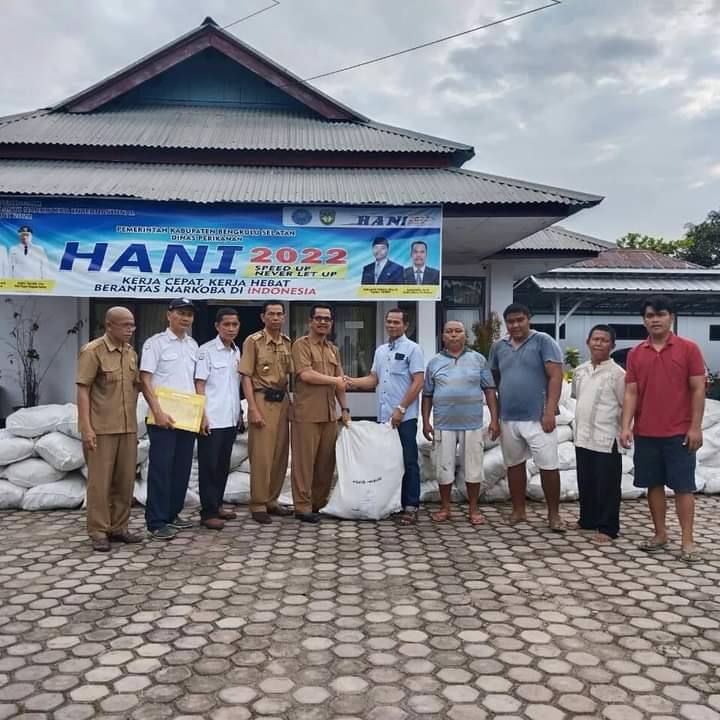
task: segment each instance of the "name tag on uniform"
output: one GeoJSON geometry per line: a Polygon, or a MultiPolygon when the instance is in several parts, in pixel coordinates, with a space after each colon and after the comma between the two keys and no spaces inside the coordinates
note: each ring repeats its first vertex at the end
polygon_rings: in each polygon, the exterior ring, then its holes
{"type": "Polygon", "coordinates": [[[394,359],[397,360],[401,360],[405,359],[405,355],[402,353],[395,353],[394,359]]]}

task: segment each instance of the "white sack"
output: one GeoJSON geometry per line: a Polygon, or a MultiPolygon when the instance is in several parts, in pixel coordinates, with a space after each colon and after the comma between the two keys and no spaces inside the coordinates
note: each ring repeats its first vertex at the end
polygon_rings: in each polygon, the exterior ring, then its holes
{"type": "Polygon", "coordinates": [[[235,504],[249,504],[250,500],[250,475],[244,472],[234,471],[229,474],[223,498],[224,502],[235,504]]]}
{"type": "MultiPolygon", "coordinates": [[[[244,459],[237,468],[233,468],[245,473],[250,473],[251,467],[250,463],[249,458],[244,459]]],[[[288,466],[289,468],[289,463],[288,466]]]]}
{"type": "Polygon", "coordinates": [[[0,430],[0,465],[7,465],[21,461],[32,456],[34,452],[34,440],[22,437],[17,437],[5,430],[0,430]]]}
{"type": "Polygon", "coordinates": [[[713,467],[720,467],[720,425],[715,425],[703,432],[703,446],[697,452],[697,462],[703,465],[713,467]]]}
{"type": "Polygon", "coordinates": [[[46,484],[38,485],[27,490],[22,500],[21,506],[23,510],[35,511],[78,508],[83,502],[85,491],[85,483],[83,478],[77,473],[68,474],[64,479],[46,484]]]}
{"type": "Polygon", "coordinates": [[[497,482],[487,488],[483,486],[480,493],[479,500],[482,503],[507,502],[510,498],[510,493],[507,479],[503,477],[497,482]]]}
{"type": "Polygon", "coordinates": [[[74,421],[77,415],[77,408],[73,403],[63,405],[55,404],[38,406],[29,408],[23,408],[11,414],[6,421],[6,428],[14,435],[28,438],[37,437],[56,430],[58,425],[74,421]]]}
{"type": "Polygon", "coordinates": [[[0,480],[0,510],[16,509],[20,508],[23,497],[27,490],[4,480],[0,480]]]}
{"type": "Polygon", "coordinates": [[[720,468],[698,465],[696,469],[696,483],[703,482],[703,492],[706,494],[720,494],[720,468]]]}
{"type": "MultiPolygon", "coordinates": [[[[560,471],[560,500],[564,502],[578,500],[577,474],[575,469],[574,469],[560,471]]],[[[529,499],[539,502],[546,502],[542,488],[540,474],[532,476],[527,484],[526,495],[529,499]]]]}
{"type": "Polygon", "coordinates": [[[702,422],[702,429],[706,430],[720,422],[720,400],[706,399],[705,404],[705,409],[702,422]]]}
{"type": "Polygon", "coordinates": [[[50,464],[39,458],[30,458],[8,466],[5,473],[8,480],[19,487],[30,488],[36,486],[58,481],[64,477],[65,473],[54,468],[50,464]]]}
{"type": "Polygon", "coordinates": [[[338,478],[327,505],[322,509],[323,513],[343,518],[379,520],[401,509],[401,486],[404,469],[402,449],[398,432],[389,425],[366,421],[359,421],[341,429],[336,446],[338,478]]]}
{"type": "MultiPolygon", "coordinates": [[[[145,506],[147,502],[147,480],[143,478],[135,481],[133,491],[133,496],[136,501],[142,505],[145,506]]],[[[187,489],[184,505],[187,507],[196,507],[200,505],[199,495],[191,489],[187,489]]]]}
{"type": "Polygon", "coordinates": [[[146,437],[147,432],[147,428],[145,420],[149,411],[149,407],[146,402],[144,396],[140,393],[138,400],[136,409],[137,431],[138,438],[146,437]]]}
{"type": "Polygon", "coordinates": [[[68,472],[82,467],[85,463],[81,441],[73,438],[58,431],[54,431],[38,439],[35,445],[35,450],[37,454],[57,470],[68,472]]]}
{"type": "Polygon", "coordinates": [[[497,446],[485,451],[483,463],[484,477],[483,488],[487,487],[491,487],[501,479],[506,476],[506,470],[502,453],[501,448],[497,446]]]}
{"type": "Polygon", "coordinates": [[[141,465],[147,460],[149,453],[149,440],[146,436],[138,440],[137,451],[137,464],[141,465]]]}
{"type": "Polygon", "coordinates": [[[248,458],[248,452],[247,443],[240,443],[236,441],[233,445],[231,451],[230,468],[233,469],[239,468],[248,458]]]}
{"type": "Polygon", "coordinates": [[[638,488],[634,486],[633,481],[634,479],[632,475],[627,474],[623,474],[621,478],[621,496],[623,500],[636,499],[645,496],[646,490],[642,488],[638,488]]]}
{"type": "Polygon", "coordinates": [[[559,444],[571,441],[573,440],[573,431],[571,425],[558,425],[557,430],[557,436],[559,444]]]}
{"type": "Polygon", "coordinates": [[[55,428],[56,431],[73,438],[77,440],[81,440],[81,434],[78,425],[78,415],[77,406],[73,405],[73,411],[68,410],[67,418],[63,421],[57,424],[55,428]]]}

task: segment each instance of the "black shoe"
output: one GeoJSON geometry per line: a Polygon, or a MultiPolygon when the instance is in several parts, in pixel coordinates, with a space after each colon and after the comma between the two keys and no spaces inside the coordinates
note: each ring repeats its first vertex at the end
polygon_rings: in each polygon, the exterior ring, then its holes
{"type": "Polygon", "coordinates": [[[110,551],[110,543],[107,537],[101,538],[91,538],[92,546],[93,550],[97,552],[106,552],[110,551]]]}
{"type": "Polygon", "coordinates": [[[299,512],[295,512],[295,517],[302,522],[312,523],[315,524],[320,522],[320,515],[315,512],[307,512],[303,513],[299,512]]]}
{"type": "Polygon", "coordinates": [[[268,524],[272,522],[271,518],[267,512],[252,512],[251,516],[254,521],[261,524],[268,524]]]}
{"type": "Polygon", "coordinates": [[[193,527],[194,523],[190,520],[186,519],[179,515],[177,515],[173,520],[168,523],[168,527],[179,529],[188,529],[193,527]]]}
{"type": "Polygon", "coordinates": [[[143,537],[138,534],[127,532],[122,533],[116,533],[110,535],[110,541],[114,542],[118,542],[126,544],[134,544],[143,542],[143,537]]]}
{"type": "Polygon", "coordinates": [[[279,516],[284,517],[293,515],[293,510],[287,506],[275,505],[277,506],[272,506],[267,509],[267,514],[279,516]]]}
{"type": "Polygon", "coordinates": [[[172,528],[168,526],[164,526],[154,530],[150,530],[149,533],[152,539],[157,540],[169,540],[175,537],[177,531],[172,528]]]}

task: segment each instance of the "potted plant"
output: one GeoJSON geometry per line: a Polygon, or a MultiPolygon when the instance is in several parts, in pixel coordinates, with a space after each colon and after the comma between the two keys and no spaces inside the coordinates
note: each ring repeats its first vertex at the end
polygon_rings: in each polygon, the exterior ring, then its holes
{"type": "Polygon", "coordinates": [[[37,335],[41,327],[40,323],[41,317],[37,311],[35,301],[27,299],[18,304],[14,298],[6,298],[5,302],[10,305],[12,322],[9,338],[3,341],[10,349],[8,356],[9,363],[16,369],[22,395],[22,407],[32,407],[39,404],[41,385],[56,358],[71,335],[77,335],[85,321],[80,320],[67,330],[65,336],[55,350],[50,355],[45,368],[41,371],[40,367],[41,357],[36,347],[37,335]]]}

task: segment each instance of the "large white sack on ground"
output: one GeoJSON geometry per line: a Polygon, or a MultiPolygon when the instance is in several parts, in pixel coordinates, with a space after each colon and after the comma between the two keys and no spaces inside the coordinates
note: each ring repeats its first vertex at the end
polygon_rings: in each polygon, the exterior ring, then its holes
{"type": "Polygon", "coordinates": [[[142,465],[148,457],[149,453],[149,440],[146,436],[138,440],[137,451],[137,464],[142,465]]]}
{"type": "MultiPolygon", "coordinates": [[[[133,496],[136,501],[142,505],[146,505],[147,499],[147,480],[142,478],[135,481],[133,491],[133,496]]],[[[196,507],[200,505],[199,495],[188,487],[184,503],[185,507],[196,507]]]]}
{"type": "MultiPolygon", "coordinates": [[[[242,472],[250,473],[251,467],[250,463],[249,458],[247,458],[241,462],[240,465],[235,468],[230,469],[236,469],[242,472]]],[[[289,463],[288,466],[289,468],[289,463]]]]}
{"type": "Polygon", "coordinates": [[[144,437],[147,433],[147,427],[145,422],[149,409],[143,395],[139,395],[136,410],[137,430],[138,438],[144,437]]]}
{"type": "Polygon", "coordinates": [[[623,500],[637,499],[644,496],[646,493],[645,489],[635,487],[633,483],[634,477],[629,474],[623,474],[621,478],[621,496],[623,500]]]}
{"type": "MultiPolygon", "coordinates": [[[[576,468],[576,460],[575,447],[572,442],[561,442],[558,446],[558,469],[562,471],[576,468]]],[[[535,463],[531,458],[527,463],[528,472],[532,475],[536,475],[540,472],[535,463]]]]}
{"type": "Polygon", "coordinates": [[[0,465],[8,465],[25,459],[31,457],[34,453],[34,440],[27,438],[14,436],[8,431],[4,430],[0,430],[0,465]]]}
{"type": "MultiPolygon", "coordinates": [[[[577,500],[578,496],[577,475],[574,469],[560,471],[560,500],[564,502],[577,500]]],[[[542,488],[540,474],[532,476],[527,484],[526,495],[529,499],[539,502],[544,502],[545,498],[542,488]]]]}
{"type": "Polygon", "coordinates": [[[696,468],[696,482],[699,486],[701,480],[703,484],[703,492],[706,494],[716,494],[720,493],[720,468],[708,466],[698,465],[696,468]]]}
{"type": "Polygon", "coordinates": [[[720,400],[706,399],[705,404],[705,409],[702,422],[702,429],[705,430],[719,423],[720,423],[720,400]]]}
{"type": "Polygon", "coordinates": [[[493,485],[488,487],[482,487],[479,498],[480,503],[486,503],[505,502],[510,499],[510,493],[507,478],[502,478],[493,485]]]}
{"type": "Polygon", "coordinates": [[[483,486],[490,487],[496,483],[502,478],[506,476],[506,470],[502,453],[501,448],[497,446],[485,451],[483,461],[484,479],[483,486]]]}
{"type": "Polygon", "coordinates": [[[230,464],[230,468],[233,469],[239,468],[248,458],[247,443],[240,443],[236,441],[232,446],[230,464]]]}
{"type": "Polygon", "coordinates": [[[238,471],[233,471],[228,476],[227,482],[223,499],[225,502],[235,504],[249,504],[250,500],[250,474],[238,471]]]}
{"type": "Polygon", "coordinates": [[[16,509],[21,507],[22,499],[27,490],[5,480],[0,480],[0,510],[16,509]]]}
{"type": "Polygon", "coordinates": [[[37,458],[30,458],[8,466],[5,473],[8,480],[14,484],[24,488],[28,488],[58,481],[64,477],[65,473],[54,468],[44,460],[37,458]]]}
{"type": "Polygon", "coordinates": [[[559,425],[557,428],[557,436],[559,444],[567,442],[571,442],[573,439],[573,431],[571,425],[559,425]]]}
{"type": "Polygon", "coordinates": [[[55,428],[56,431],[78,440],[81,439],[81,434],[78,425],[78,415],[77,406],[73,405],[74,410],[70,413],[69,409],[67,417],[63,422],[58,423],[55,428]]]}
{"type": "Polygon", "coordinates": [[[79,473],[71,473],[61,480],[33,487],[26,491],[22,500],[21,506],[23,510],[36,511],[62,509],[72,509],[80,507],[83,502],[85,491],[85,481],[79,473]]]}
{"type": "Polygon", "coordinates": [[[720,467],[720,425],[715,425],[703,432],[703,446],[697,452],[697,462],[703,465],[713,467],[720,467]]]}
{"type": "Polygon", "coordinates": [[[634,474],[634,466],[633,457],[631,454],[621,453],[622,474],[634,474]]]}
{"type": "MultiPolygon", "coordinates": [[[[425,503],[440,502],[440,497],[439,486],[435,479],[429,479],[421,482],[420,493],[420,501],[425,503]]],[[[458,468],[456,468],[456,478],[451,490],[451,502],[465,502],[467,499],[467,491],[463,472],[458,468]]]]}
{"type": "Polygon", "coordinates": [[[6,429],[14,435],[28,438],[37,437],[53,431],[61,424],[74,421],[77,415],[77,409],[75,405],[69,403],[64,405],[54,404],[19,409],[6,418],[6,429]]]}
{"type": "Polygon", "coordinates": [[[365,421],[358,421],[341,430],[336,445],[338,479],[332,491],[328,504],[321,511],[340,518],[379,520],[401,509],[401,487],[404,468],[402,449],[398,432],[388,424],[381,424],[365,421]]]}
{"type": "Polygon", "coordinates": [[[83,466],[85,462],[83,454],[82,442],[58,431],[54,431],[38,439],[35,445],[35,452],[43,459],[56,469],[65,472],[75,470],[83,466]]]}

